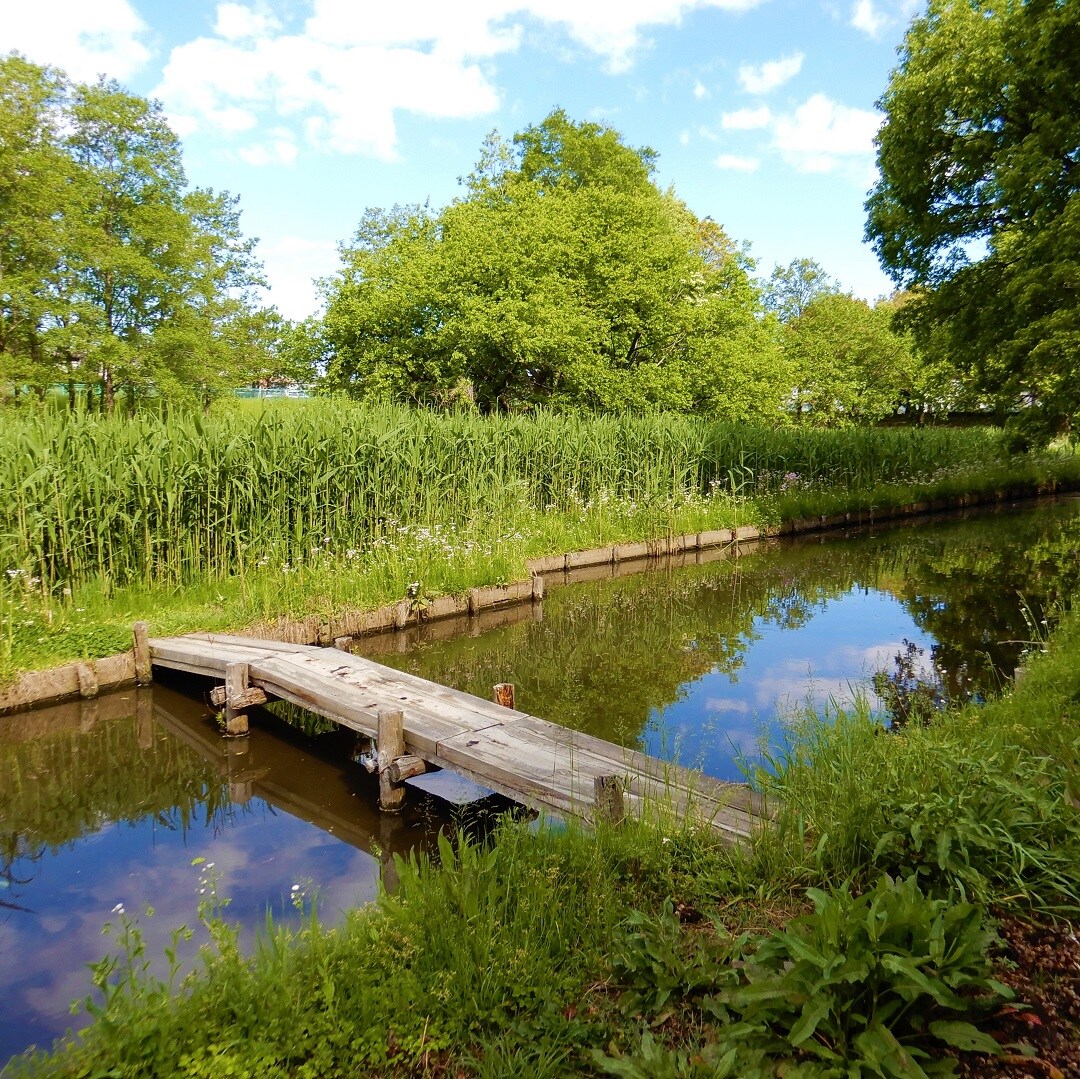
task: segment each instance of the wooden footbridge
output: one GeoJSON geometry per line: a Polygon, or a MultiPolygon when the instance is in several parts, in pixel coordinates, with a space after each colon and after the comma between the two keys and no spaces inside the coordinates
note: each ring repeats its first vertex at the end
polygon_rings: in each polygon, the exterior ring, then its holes
{"type": "Polygon", "coordinates": [[[686,769],[386,666],[341,650],[232,636],[202,634],[149,640],[149,656],[153,666],[210,677],[226,684],[215,691],[214,702],[224,706],[227,733],[241,735],[247,732],[246,709],[274,698],[289,701],[373,740],[380,781],[380,806],[389,812],[400,808],[404,780],[431,768],[447,768],[532,808],[593,820],[659,812],[703,822],[734,843],[748,837],[764,813],[760,798],[744,785],[718,782],[695,770],[686,769]]]}

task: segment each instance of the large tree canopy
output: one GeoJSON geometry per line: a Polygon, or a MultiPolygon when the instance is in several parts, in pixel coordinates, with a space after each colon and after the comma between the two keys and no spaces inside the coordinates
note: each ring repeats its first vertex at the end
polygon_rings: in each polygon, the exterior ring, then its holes
{"type": "Polygon", "coordinates": [[[324,337],[330,353],[329,382],[352,391],[434,403],[471,395],[483,410],[541,404],[554,407],[705,409],[732,416],[777,412],[786,391],[773,321],[759,318],[756,293],[740,254],[715,222],[698,220],[672,192],[659,190],[652,179],[653,153],[628,147],[610,127],[572,121],[560,110],[506,142],[491,136],[462,196],[438,213],[417,207],[368,212],[351,244],[342,248],[343,270],[329,285],[324,337]]]}
{"type": "Polygon", "coordinates": [[[267,355],[280,331],[280,318],[258,308],[255,291],[261,282],[252,242],[241,234],[236,200],[226,194],[186,186],[179,141],[164,120],[160,106],[105,80],[89,85],[71,85],[61,72],[38,66],[15,54],[0,58],[0,384],[42,392],[58,382],[66,382],[73,400],[78,385],[95,390],[102,409],[112,409],[119,388],[130,406],[140,392],[202,401],[268,367],[267,355]]]}
{"type": "Polygon", "coordinates": [[[1046,435],[1076,419],[1080,409],[1080,89],[1075,58],[1080,55],[1080,5],[1070,0],[930,0],[928,11],[909,28],[899,64],[882,99],[886,120],[877,140],[881,178],[869,196],[867,234],[895,282],[913,290],[908,309],[921,332],[945,336],[950,353],[965,366],[980,387],[1010,406],[1025,402],[1024,423],[1046,435]]]}

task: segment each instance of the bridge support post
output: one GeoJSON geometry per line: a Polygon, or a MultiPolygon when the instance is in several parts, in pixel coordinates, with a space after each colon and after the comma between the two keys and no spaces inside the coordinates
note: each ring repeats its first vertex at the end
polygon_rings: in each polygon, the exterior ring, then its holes
{"type": "Polygon", "coordinates": [[[148,641],[148,624],[144,621],[136,621],[133,626],[133,650],[136,685],[143,686],[151,684],[152,676],[151,658],[148,641]]]}
{"type": "Polygon", "coordinates": [[[382,812],[393,813],[401,812],[404,804],[405,788],[392,782],[391,767],[394,762],[405,754],[403,726],[403,714],[401,710],[379,709],[378,714],[378,727],[377,754],[379,777],[379,805],[382,812]]]}
{"type": "Polygon", "coordinates": [[[515,687],[513,683],[499,683],[494,685],[493,690],[493,699],[496,704],[509,709],[515,709],[515,687]]]}
{"type": "Polygon", "coordinates": [[[625,806],[622,781],[619,776],[611,775],[601,775],[594,778],[595,800],[594,824],[602,821],[610,824],[620,824],[625,817],[625,806]]]}
{"type": "Polygon", "coordinates": [[[249,724],[247,714],[240,711],[240,700],[248,689],[249,665],[243,661],[226,664],[225,697],[225,727],[224,732],[227,737],[241,737],[249,734],[249,724]]]}

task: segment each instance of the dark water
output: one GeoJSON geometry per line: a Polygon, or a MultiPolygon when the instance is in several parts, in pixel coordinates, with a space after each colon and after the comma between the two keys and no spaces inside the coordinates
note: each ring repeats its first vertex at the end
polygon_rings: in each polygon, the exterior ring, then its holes
{"type": "MultiPolygon", "coordinates": [[[[850,696],[877,668],[890,666],[905,637],[924,649],[923,666],[939,666],[947,689],[958,695],[989,694],[1011,673],[1032,632],[1022,610],[1037,624],[1075,591],[1080,571],[1080,500],[938,523],[918,522],[873,534],[766,545],[754,555],[562,587],[550,585],[542,610],[526,607],[487,616],[453,639],[446,623],[368,643],[375,658],[487,697],[494,682],[515,682],[519,708],[602,737],[700,765],[719,778],[740,778],[736,757],[781,734],[776,711],[850,696]]],[[[82,1023],[68,1005],[90,992],[88,965],[108,950],[101,931],[117,903],[140,921],[151,955],[159,955],[175,926],[194,925],[206,863],[212,863],[230,914],[251,931],[262,924],[267,907],[282,921],[295,920],[294,891],[318,895],[320,915],[329,922],[394,882],[391,854],[426,845],[455,819],[442,799],[413,793],[403,818],[384,818],[375,811],[376,783],[353,759],[355,739],[344,731],[309,739],[264,713],[247,741],[224,742],[190,682],[193,698],[160,686],[0,720],[0,1060],[82,1023]]],[[[455,802],[470,796],[444,773],[426,780],[455,802]]]]}

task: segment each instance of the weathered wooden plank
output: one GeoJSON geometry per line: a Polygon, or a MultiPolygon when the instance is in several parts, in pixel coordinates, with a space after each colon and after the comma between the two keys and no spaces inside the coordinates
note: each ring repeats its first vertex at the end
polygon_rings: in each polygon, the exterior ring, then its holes
{"type": "Polygon", "coordinates": [[[746,787],[721,782],[580,732],[572,731],[517,711],[341,651],[222,635],[204,635],[194,638],[155,639],[151,644],[155,662],[203,673],[223,672],[230,663],[247,663],[251,684],[371,737],[377,735],[379,711],[402,712],[402,744],[389,759],[409,755],[453,769],[486,786],[532,806],[592,818],[595,812],[596,781],[617,779],[629,814],[657,813],[661,820],[684,816],[710,823],[721,834],[736,840],[751,833],[759,806],[746,787]]]}

